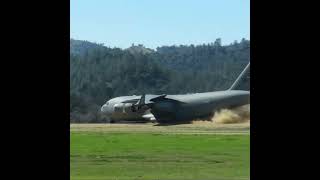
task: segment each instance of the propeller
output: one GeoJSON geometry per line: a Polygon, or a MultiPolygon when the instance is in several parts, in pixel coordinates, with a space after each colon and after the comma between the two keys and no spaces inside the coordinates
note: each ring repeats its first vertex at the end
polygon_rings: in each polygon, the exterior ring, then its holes
{"type": "Polygon", "coordinates": [[[145,95],[144,93],[136,104],[132,104],[131,108],[133,112],[140,111],[138,110],[142,109],[142,107],[146,106],[145,101],[145,95]]]}
{"type": "Polygon", "coordinates": [[[152,108],[152,105],[157,102],[162,100],[165,99],[166,95],[167,94],[159,95],[151,99],[147,100],[147,103],[146,100],[146,94],[142,94],[141,97],[136,104],[132,104],[132,107],[131,105],[132,112],[134,112],[138,111],[142,109],[145,110],[149,108],[152,108]]]}
{"type": "Polygon", "coordinates": [[[145,94],[143,94],[138,102],[138,105],[142,106],[140,105],[145,105],[145,94]]]}

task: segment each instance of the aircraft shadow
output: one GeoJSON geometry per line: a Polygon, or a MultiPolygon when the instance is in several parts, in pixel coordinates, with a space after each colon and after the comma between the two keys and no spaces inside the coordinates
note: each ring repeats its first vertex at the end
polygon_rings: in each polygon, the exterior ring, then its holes
{"type": "Polygon", "coordinates": [[[152,126],[167,126],[178,125],[185,124],[189,124],[192,122],[190,121],[186,121],[182,122],[175,122],[163,123],[159,123],[152,126]]]}

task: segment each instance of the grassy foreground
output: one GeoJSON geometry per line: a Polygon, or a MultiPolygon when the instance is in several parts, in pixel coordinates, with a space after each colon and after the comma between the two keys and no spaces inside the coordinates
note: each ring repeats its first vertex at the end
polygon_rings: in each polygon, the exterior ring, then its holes
{"type": "Polygon", "coordinates": [[[90,180],[107,180],[111,179],[115,180],[130,179],[148,180],[193,179],[201,180],[210,179],[217,179],[221,180],[234,179],[249,179],[250,167],[250,134],[234,134],[230,135],[224,134],[179,134],[158,132],[154,133],[150,133],[143,131],[139,132],[136,130],[131,132],[129,126],[126,131],[116,132],[105,129],[101,131],[96,130],[92,131],[82,131],[76,130],[71,127],[71,137],[70,162],[71,180],[78,180],[85,179],[90,180]]]}

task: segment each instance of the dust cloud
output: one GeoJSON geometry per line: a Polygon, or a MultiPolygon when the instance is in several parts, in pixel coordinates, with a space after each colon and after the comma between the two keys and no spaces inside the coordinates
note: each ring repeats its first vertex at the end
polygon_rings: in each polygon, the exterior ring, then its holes
{"type": "Polygon", "coordinates": [[[250,104],[248,105],[246,105],[231,109],[222,109],[214,113],[213,117],[211,117],[207,119],[197,119],[191,122],[194,124],[208,123],[223,124],[230,124],[239,123],[250,122],[250,104]]]}

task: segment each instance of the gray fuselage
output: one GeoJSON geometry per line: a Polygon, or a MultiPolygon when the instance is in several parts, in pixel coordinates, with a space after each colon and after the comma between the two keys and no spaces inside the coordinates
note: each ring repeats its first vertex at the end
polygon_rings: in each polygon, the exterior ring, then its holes
{"type": "MultiPolygon", "coordinates": [[[[215,111],[224,108],[230,108],[243,105],[248,104],[250,100],[250,91],[234,90],[228,90],[222,91],[200,93],[177,95],[166,95],[164,100],[157,101],[152,104],[151,112],[154,116],[158,122],[185,121],[208,116],[212,115],[215,111]]],[[[142,117],[146,112],[147,109],[143,109],[135,112],[131,110],[131,105],[137,103],[142,96],[123,96],[109,100],[106,104],[102,106],[101,111],[103,112],[114,121],[128,121],[132,120],[134,121],[143,119],[142,117]],[[125,101],[133,103],[121,103],[125,101]]],[[[160,95],[146,95],[146,98],[151,99],[160,95]]]]}

